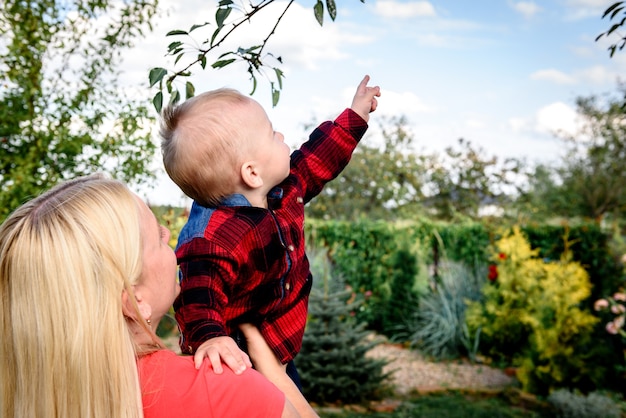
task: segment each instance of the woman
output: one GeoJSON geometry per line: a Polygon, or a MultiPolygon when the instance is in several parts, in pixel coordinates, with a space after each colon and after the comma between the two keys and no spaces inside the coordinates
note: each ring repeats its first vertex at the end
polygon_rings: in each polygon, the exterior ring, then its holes
{"type": "Polygon", "coordinates": [[[89,176],[62,183],[17,209],[0,227],[0,284],[2,336],[0,340],[0,417],[216,417],[220,416],[297,417],[314,413],[300,395],[280,379],[279,365],[255,328],[244,328],[252,346],[251,354],[264,371],[288,396],[250,367],[237,376],[226,367],[221,375],[214,374],[208,361],[197,371],[191,357],[178,356],[164,347],[154,331],[180,290],[176,280],[176,258],[168,245],[169,231],[159,225],[149,208],[122,183],[99,176],[89,176]]]}

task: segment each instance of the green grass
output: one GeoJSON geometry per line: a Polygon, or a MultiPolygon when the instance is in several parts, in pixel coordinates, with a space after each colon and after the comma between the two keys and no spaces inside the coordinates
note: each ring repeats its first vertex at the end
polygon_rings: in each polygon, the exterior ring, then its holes
{"type": "Polygon", "coordinates": [[[512,391],[495,394],[489,393],[472,393],[456,391],[451,391],[424,395],[415,395],[400,402],[394,410],[375,411],[375,406],[367,411],[363,408],[348,407],[331,409],[327,408],[318,409],[321,418],[407,418],[411,417],[430,418],[523,418],[545,418],[554,416],[554,412],[544,403],[512,391]]]}

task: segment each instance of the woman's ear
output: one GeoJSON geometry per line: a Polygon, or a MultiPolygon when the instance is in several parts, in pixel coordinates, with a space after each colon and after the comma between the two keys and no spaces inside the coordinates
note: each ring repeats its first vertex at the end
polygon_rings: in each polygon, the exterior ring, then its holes
{"type": "Polygon", "coordinates": [[[261,174],[255,161],[247,161],[242,164],[241,169],[241,178],[245,185],[252,189],[256,189],[262,186],[263,182],[261,174]]]}
{"type": "MultiPolygon", "coordinates": [[[[137,288],[134,288],[134,297],[140,314],[143,320],[147,321],[151,318],[152,314],[151,306],[144,300],[140,292],[137,288]]],[[[138,320],[136,313],[135,307],[133,306],[132,297],[125,288],[122,292],[122,309],[123,315],[131,319],[138,320]]]]}
{"type": "Polygon", "coordinates": [[[131,301],[131,297],[125,288],[124,290],[123,288],[121,297],[122,299],[122,311],[124,316],[131,319],[137,319],[136,316],[136,312],[133,305],[131,301]]]}

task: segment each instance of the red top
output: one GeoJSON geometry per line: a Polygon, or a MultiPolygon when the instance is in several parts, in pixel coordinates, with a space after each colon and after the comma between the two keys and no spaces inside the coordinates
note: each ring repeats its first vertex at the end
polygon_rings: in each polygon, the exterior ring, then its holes
{"type": "Polygon", "coordinates": [[[218,207],[204,207],[194,202],[187,222],[180,233],[176,253],[180,267],[181,292],[174,305],[182,337],[180,342],[183,353],[192,354],[204,341],[218,336],[231,335],[236,331],[238,323],[249,322],[257,326],[268,344],[283,364],[292,360],[300,350],[306,322],[308,299],[312,283],[309,265],[305,252],[304,225],[304,205],[323,190],[324,185],[339,175],[349,161],[356,146],[367,129],[367,123],[354,111],[347,109],[333,122],[325,122],[315,129],[300,149],[291,154],[290,175],[268,195],[268,209],[252,206],[242,194],[229,195],[218,207]]]}
{"type": "Polygon", "coordinates": [[[209,361],[205,360],[199,370],[195,369],[192,356],[180,356],[170,350],[160,350],[138,359],[139,374],[145,418],[187,418],[240,417],[277,418],[281,417],[285,402],[285,396],[280,390],[254,369],[248,369],[240,375],[235,375],[230,368],[226,367],[221,375],[214,374],[209,361]]]}

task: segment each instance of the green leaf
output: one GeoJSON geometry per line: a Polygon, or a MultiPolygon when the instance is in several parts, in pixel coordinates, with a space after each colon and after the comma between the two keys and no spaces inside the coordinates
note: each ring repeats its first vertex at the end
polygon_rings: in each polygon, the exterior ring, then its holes
{"type": "Polygon", "coordinates": [[[183,45],[183,43],[179,41],[176,41],[169,44],[167,49],[171,52],[172,51],[178,48],[183,45]]]}
{"type": "Polygon", "coordinates": [[[160,113],[162,108],[163,100],[163,94],[160,90],[154,97],[152,101],[155,108],[158,113],[160,113]]]}
{"type": "Polygon", "coordinates": [[[183,30],[174,30],[169,32],[165,35],[167,36],[184,35],[188,35],[188,32],[187,32],[183,30]]]}
{"type": "Polygon", "coordinates": [[[334,21],[336,17],[337,13],[337,11],[336,4],[334,0],[326,0],[326,4],[328,13],[332,20],[334,21]]]}
{"type": "MultiPolygon", "coordinates": [[[[245,55],[248,54],[253,55],[255,50],[259,49],[263,46],[261,45],[256,45],[248,48],[245,48],[239,47],[237,51],[237,54],[241,55],[245,55]]],[[[224,54],[225,55],[229,53],[224,54]]],[[[259,53],[255,54],[258,55],[258,54],[259,53]]]]}
{"type": "Polygon", "coordinates": [[[216,21],[218,28],[221,28],[224,24],[224,22],[229,15],[231,13],[232,9],[231,7],[228,7],[224,8],[219,8],[216,12],[216,21]]]}
{"type": "Polygon", "coordinates": [[[217,36],[221,30],[223,26],[219,26],[213,33],[210,41],[210,45],[213,46],[213,44],[217,36]]]}
{"type": "Polygon", "coordinates": [[[188,99],[194,96],[195,94],[195,88],[194,86],[190,81],[186,82],[186,99],[188,99]]]}
{"type": "Polygon", "coordinates": [[[273,87],[273,82],[272,85],[272,106],[274,107],[278,104],[280,96],[280,90],[278,90],[273,87]]]}
{"type": "Polygon", "coordinates": [[[190,33],[195,30],[199,28],[203,27],[207,25],[210,25],[210,22],[206,22],[202,24],[195,24],[190,28],[189,33],[190,33]]]}
{"type": "Polygon", "coordinates": [[[282,79],[284,75],[282,71],[278,68],[274,68],[275,73],[279,84],[279,89],[283,90],[282,89],[282,79]]]}
{"type": "Polygon", "coordinates": [[[619,24],[615,24],[606,32],[607,34],[608,35],[609,35],[614,32],[614,31],[620,27],[620,25],[619,24]]]}
{"type": "Polygon", "coordinates": [[[611,15],[610,19],[613,19],[620,11],[624,9],[624,7],[619,7],[615,9],[611,15]]]}
{"type": "Polygon", "coordinates": [[[175,90],[171,96],[169,101],[170,105],[173,105],[179,102],[180,98],[180,92],[177,90],[175,90]]]}
{"type": "Polygon", "coordinates": [[[237,60],[235,59],[230,59],[226,60],[219,60],[215,62],[212,64],[212,68],[221,68],[230,64],[235,61],[237,60]]]}
{"type": "Polygon", "coordinates": [[[323,26],[323,11],[324,9],[323,4],[321,0],[317,0],[317,2],[314,7],[314,15],[320,26],[323,26]]]}
{"type": "Polygon", "coordinates": [[[233,1],[231,0],[220,0],[218,7],[219,5],[219,7],[232,5],[233,3],[233,1]]]}
{"type": "Polygon", "coordinates": [[[181,54],[178,54],[174,62],[174,65],[176,65],[180,59],[184,56],[184,53],[179,53],[181,54]]]}
{"type": "Polygon", "coordinates": [[[257,86],[257,80],[253,73],[250,70],[251,78],[253,83],[253,87],[251,92],[250,95],[253,95],[256,90],[257,86]]]}
{"type": "Polygon", "coordinates": [[[205,69],[207,60],[206,59],[206,55],[202,54],[199,55],[200,64],[202,69],[205,69]]]}
{"type": "Polygon", "coordinates": [[[167,73],[166,69],[160,67],[156,67],[151,69],[149,75],[150,87],[154,86],[156,83],[160,82],[167,73]]]}
{"type": "Polygon", "coordinates": [[[624,2],[616,2],[608,8],[607,8],[602,17],[603,18],[607,16],[609,14],[616,8],[620,6],[624,2]]]}

